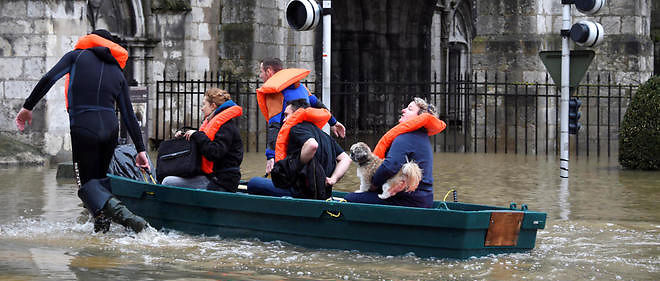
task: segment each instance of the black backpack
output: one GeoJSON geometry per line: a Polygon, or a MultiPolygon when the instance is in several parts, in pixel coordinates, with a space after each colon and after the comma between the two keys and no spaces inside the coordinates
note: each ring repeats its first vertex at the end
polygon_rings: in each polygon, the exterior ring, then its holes
{"type": "Polygon", "coordinates": [[[156,170],[157,178],[159,184],[167,176],[191,177],[199,175],[201,172],[201,156],[194,141],[187,140],[183,137],[163,141],[159,146],[156,170]]]}

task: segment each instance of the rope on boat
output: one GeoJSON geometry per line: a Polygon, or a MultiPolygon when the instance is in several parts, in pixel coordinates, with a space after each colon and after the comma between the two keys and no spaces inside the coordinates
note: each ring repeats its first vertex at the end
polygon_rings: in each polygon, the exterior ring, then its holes
{"type": "MultiPolygon", "coordinates": [[[[346,202],[348,201],[343,198],[339,197],[331,197],[325,200],[329,202],[331,201],[346,202]]],[[[327,210],[326,209],[326,213],[332,217],[337,218],[341,216],[341,212],[337,212],[336,214],[331,212],[327,210]]]]}
{"type": "Polygon", "coordinates": [[[442,201],[446,201],[446,200],[450,193],[454,192],[454,201],[456,201],[456,192],[455,194],[456,190],[454,189],[452,189],[448,191],[445,195],[442,201]]]}

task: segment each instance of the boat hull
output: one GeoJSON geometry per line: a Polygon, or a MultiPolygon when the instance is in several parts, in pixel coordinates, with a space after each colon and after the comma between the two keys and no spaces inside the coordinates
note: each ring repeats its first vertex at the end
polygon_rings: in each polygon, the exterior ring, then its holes
{"type": "MultiPolygon", "coordinates": [[[[546,213],[481,205],[450,202],[436,202],[437,208],[429,209],[289,198],[263,196],[240,193],[229,193],[156,185],[111,175],[112,192],[133,212],[143,217],[156,229],[171,229],[187,233],[236,238],[254,237],[264,241],[279,240],[306,247],[353,250],[390,255],[413,253],[420,257],[463,258],[493,254],[527,251],[534,248],[537,230],[545,227],[546,213]],[[487,246],[496,234],[493,221],[498,217],[493,214],[519,218],[513,227],[504,224],[505,237],[512,241],[487,246]]],[[[346,193],[335,192],[335,196],[342,196],[346,193]]]]}

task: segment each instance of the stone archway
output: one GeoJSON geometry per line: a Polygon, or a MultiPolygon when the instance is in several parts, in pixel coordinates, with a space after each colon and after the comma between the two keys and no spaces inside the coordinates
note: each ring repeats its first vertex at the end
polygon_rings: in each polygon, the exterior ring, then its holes
{"type": "Polygon", "coordinates": [[[93,30],[99,28],[104,28],[123,37],[136,37],[145,36],[146,29],[145,22],[145,18],[143,4],[141,0],[114,0],[110,1],[96,0],[89,0],[87,6],[87,17],[93,30]]]}
{"type": "Polygon", "coordinates": [[[428,93],[428,84],[409,85],[405,83],[428,82],[431,70],[431,29],[433,14],[437,0],[384,0],[380,1],[354,0],[354,1],[333,1],[332,36],[332,82],[367,82],[371,84],[346,84],[333,86],[332,110],[334,114],[350,126],[366,132],[375,126],[385,126],[393,123],[400,108],[413,95],[428,93]],[[361,112],[362,116],[356,116],[354,112],[361,112]],[[394,95],[382,95],[386,93],[398,93],[394,95]]]}
{"type": "MultiPolygon", "coordinates": [[[[475,36],[476,32],[474,25],[473,9],[470,1],[463,0],[458,2],[450,14],[448,41],[449,42],[448,67],[448,78],[464,75],[471,70],[471,57],[472,41],[475,36]]],[[[450,79],[445,80],[449,81],[450,79]]]]}
{"type": "Polygon", "coordinates": [[[130,84],[134,86],[150,84],[150,80],[147,59],[151,57],[149,54],[151,50],[155,45],[146,33],[146,25],[143,4],[141,0],[115,0],[109,1],[93,0],[89,0],[87,7],[87,17],[90,23],[92,29],[103,28],[108,30],[120,38],[123,46],[129,50],[129,59],[125,71],[125,75],[130,84]]]}
{"type": "Polygon", "coordinates": [[[427,81],[430,73],[430,32],[433,13],[437,0],[387,0],[377,1],[356,0],[352,1],[333,1],[332,52],[332,58],[333,80],[346,81],[427,81]]]}

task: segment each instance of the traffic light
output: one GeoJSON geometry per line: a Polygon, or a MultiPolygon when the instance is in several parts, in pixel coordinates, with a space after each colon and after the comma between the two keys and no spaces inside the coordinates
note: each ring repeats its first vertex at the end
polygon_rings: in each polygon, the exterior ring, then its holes
{"type": "MultiPolygon", "coordinates": [[[[572,25],[570,32],[570,36],[573,41],[580,46],[593,47],[603,42],[604,30],[600,23],[588,20],[583,20],[572,25]]],[[[575,0],[573,2],[578,10],[583,13],[588,15],[592,15],[598,12],[605,4],[605,0],[575,0]]]]}
{"type": "Polygon", "coordinates": [[[315,0],[292,0],[287,4],[286,11],[286,17],[287,21],[291,28],[296,30],[301,31],[313,30],[318,24],[321,18],[322,9],[315,0]]]}
{"type": "Polygon", "coordinates": [[[581,116],[581,112],[579,112],[579,107],[581,106],[582,102],[577,98],[571,98],[569,101],[569,111],[568,115],[569,125],[569,134],[577,134],[581,126],[581,125],[578,121],[581,116]]]}

